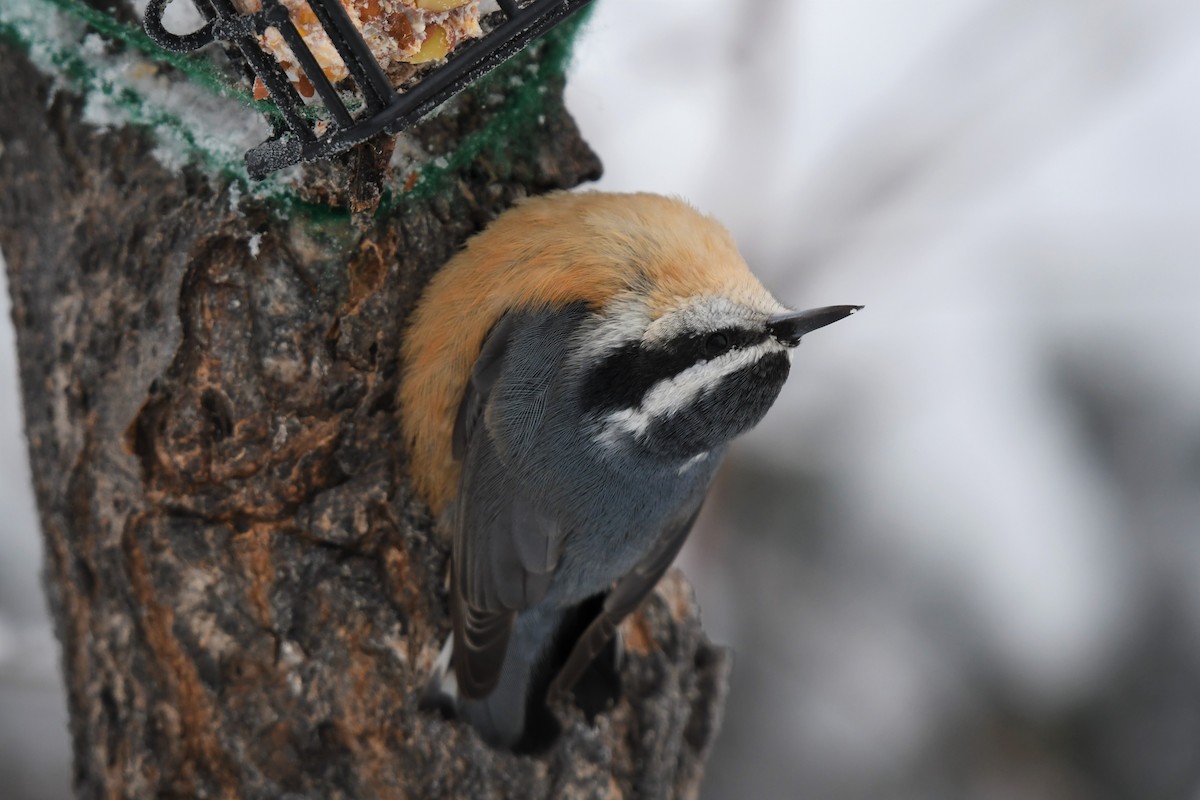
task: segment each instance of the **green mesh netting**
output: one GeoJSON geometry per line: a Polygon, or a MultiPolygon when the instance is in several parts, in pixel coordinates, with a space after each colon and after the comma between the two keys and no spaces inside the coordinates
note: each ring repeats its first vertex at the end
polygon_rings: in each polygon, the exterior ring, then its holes
{"type": "MultiPolygon", "coordinates": [[[[256,101],[238,78],[221,70],[206,57],[173,53],[159,48],[140,28],[121,21],[78,0],[3,0],[0,4],[0,35],[21,46],[38,67],[56,76],[61,85],[91,101],[101,101],[114,121],[149,128],[159,140],[170,140],[179,160],[194,164],[238,184],[242,193],[276,201],[285,207],[303,206],[286,180],[274,175],[259,183],[249,180],[242,158],[245,147],[220,135],[220,130],[197,131],[197,126],[129,77],[129,69],[116,69],[105,51],[121,47],[151,65],[163,64],[186,75],[190,85],[227,102],[232,120],[241,114],[243,127],[248,115],[279,114],[270,101],[256,101]]],[[[502,94],[505,102],[493,111],[485,127],[463,138],[454,150],[417,166],[406,175],[407,191],[396,185],[385,191],[378,213],[385,213],[406,202],[425,199],[439,192],[450,178],[483,155],[502,161],[512,146],[536,127],[546,105],[546,84],[561,77],[569,63],[573,41],[587,15],[587,8],[546,35],[540,59],[517,56],[476,83],[469,91],[502,94]]]]}

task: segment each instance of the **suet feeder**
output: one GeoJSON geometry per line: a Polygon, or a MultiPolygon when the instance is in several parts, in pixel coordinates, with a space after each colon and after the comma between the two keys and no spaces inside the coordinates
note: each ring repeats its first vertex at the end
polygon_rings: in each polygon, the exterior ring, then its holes
{"type": "Polygon", "coordinates": [[[265,111],[275,133],[244,155],[248,172],[255,180],[298,162],[328,158],[380,133],[398,133],[490,71],[591,0],[483,0],[291,0],[191,0],[206,21],[196,32],[175,35],[163,26],[163,14],[170,0],[149,0],[144,19],[145,31],[159,46],[177,52],[190,52],[215,42],[225,43],[233,61],[241,61],[254,85],[256,98],[270,97],[279,112],[265,111]]]}

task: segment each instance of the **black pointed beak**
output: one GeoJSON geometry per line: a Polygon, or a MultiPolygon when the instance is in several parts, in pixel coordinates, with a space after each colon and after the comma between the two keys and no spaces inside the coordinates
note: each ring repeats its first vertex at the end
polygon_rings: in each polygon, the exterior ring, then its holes
{"type": "Polygon", "coordinates": [[[767,328],[771,335],[780,342],[794,348],[805,334],[833,323],[851,315],[864,307],[860,305],[842,305],[825,307],[798,312],[791,312],[771,317],[767,319],[767,328]]]}

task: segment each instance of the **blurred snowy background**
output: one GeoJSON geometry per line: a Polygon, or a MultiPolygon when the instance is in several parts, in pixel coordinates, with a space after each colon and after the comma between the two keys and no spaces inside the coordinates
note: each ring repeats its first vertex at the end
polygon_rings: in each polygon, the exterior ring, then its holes
{"type": "MultiPolygon", "coordinates": [[[[703,797],[827,800],[1200,800],[1200,4],[1192,0],[660,0],[599,0],[568,87],[569,104],[607,168],[603,188],[681,194],[731,227],[749,261],[782,301],[801,306],[864,302],[865,312],[812,337],[797,354],[792,379],[766,422],[735,449],[682,562],[697,588],[710,634],[736,649],[733,690],[703,797]]],[[[7,798],[66,797],[69,752],[53,642],[37,582],[39,547],[21,441],[11,330],[0,338],[0,490],[0,768],[7,798]]]]}

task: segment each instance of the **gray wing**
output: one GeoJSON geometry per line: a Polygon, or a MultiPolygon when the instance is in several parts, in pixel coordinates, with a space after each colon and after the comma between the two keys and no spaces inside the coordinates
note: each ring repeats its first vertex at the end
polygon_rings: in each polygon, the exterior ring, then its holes
{"type": "Polygon", "coordinates": [[[600,612],[577,641],[546,694],[552,700],[563,696],[572,689],[593,661],[598,657],[615,634],[617,627],[623,619],[635,610],[663,576],[678,554],[698,516],[703,499],[702,493],[694,506],[666,526],[655,546],[631,572],[619,579],[606,597],[600,612]]]}
{"type": "Polygon", "coordinates": [[[523,483],[523,462],[542,425],[568,351],[568,343],[584,312],[574,307],[568,310],[510,313],[500,320],[486,340],[461,403],[454,433],[454,451],[462,462],[462,478],[453,521],[452,612],[454,623],[453,663],[460,694],[473,700],[487,696],[498,682],[516,614],[542,600],[557,565],[563,532],[558,520],[523,483]]]}

